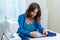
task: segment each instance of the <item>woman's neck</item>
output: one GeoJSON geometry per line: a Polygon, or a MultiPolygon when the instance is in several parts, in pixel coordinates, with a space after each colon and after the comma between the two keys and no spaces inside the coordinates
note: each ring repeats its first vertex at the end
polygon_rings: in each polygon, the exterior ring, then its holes
{"type": "Polygon", "coordinates": [[[26,21],[28,24],[32,24],[33,23],[33,19],[31,18],[27,18],[26,16],[26,21]]]}

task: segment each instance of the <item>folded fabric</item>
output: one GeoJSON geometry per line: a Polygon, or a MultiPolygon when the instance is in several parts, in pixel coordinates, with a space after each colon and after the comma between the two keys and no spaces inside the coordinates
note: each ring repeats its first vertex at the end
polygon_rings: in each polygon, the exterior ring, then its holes
{"type": "Polygon", "coordinates": [[[47,37],[51,37],[56,36],[56,33],[48,31],[48,35],[46,36],[43,35],[36,38],[47,37]]]}
{"type": "Polygon", "coordinates": [[[56,36],[56,33],[48,31],[48,35],[45,37],[49,37],[56,36]]]}

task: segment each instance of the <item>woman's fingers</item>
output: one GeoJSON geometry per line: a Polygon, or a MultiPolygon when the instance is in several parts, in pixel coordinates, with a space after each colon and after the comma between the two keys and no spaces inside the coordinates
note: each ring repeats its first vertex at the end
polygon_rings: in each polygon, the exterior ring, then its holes
{"type": "Polygon", "coordinates": [[[44,30],[43,33],[43,35],[47,36],[48,35],[48,31],[44,30]]]}
{"type": "Polygon", "coordinates": [[[37,36],[36,32],[31,32],[30,35],[32,37],[37,37],[37,36]]]}

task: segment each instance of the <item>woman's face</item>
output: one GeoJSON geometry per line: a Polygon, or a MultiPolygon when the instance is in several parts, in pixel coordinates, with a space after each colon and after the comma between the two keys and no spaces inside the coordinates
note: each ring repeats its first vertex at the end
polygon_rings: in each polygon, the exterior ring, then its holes
{"type": "Polygon", "coordinates": [[[38,11],[38,9],[36,7],[35,10],[31,12],[32,18],[33,18],[37,15],[38,11]]]}

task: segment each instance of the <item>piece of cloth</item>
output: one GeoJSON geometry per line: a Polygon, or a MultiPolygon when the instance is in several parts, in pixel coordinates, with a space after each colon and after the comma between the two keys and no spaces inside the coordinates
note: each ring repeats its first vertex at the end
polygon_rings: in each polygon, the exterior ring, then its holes
{"type": "Polygon", "coordinates": [[[52,37],[56,36],[56,33],[48,31],[48,35],[46,36],[41,36],[37,38],[46,37],[52,37]]]}
{"type": "Polygon", "coordinates": [[[56,36],[56,33],[48,31],[48,33],[47,37],[51,37],[56,36]]]}

